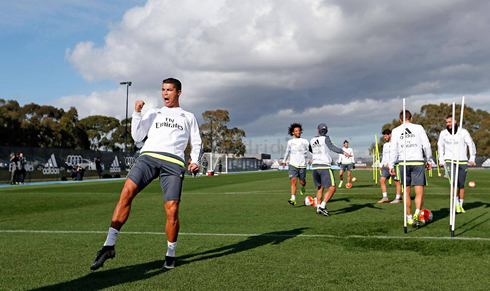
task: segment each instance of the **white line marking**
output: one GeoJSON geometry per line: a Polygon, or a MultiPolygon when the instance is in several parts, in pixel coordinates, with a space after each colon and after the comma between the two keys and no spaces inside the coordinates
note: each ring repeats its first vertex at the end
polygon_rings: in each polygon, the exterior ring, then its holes
{"type": "MultiPolygon", "coordinates": [[[[316,238],[348,239],[409,239],[432,240],[452,240],[475,241],[490,241],[490,238],[472,237],[421,237],[399,236],[371,236],[353,235],[341,236],[333,235],[297,234],[299,235],[291,234],[231,234],[209,233],[179,233],[179,235],[190,236],[219,236],[242,237],[293,237],[316,238]]],[[[67,231],[45,230],[0,230],[0,233],[33,233],[56,234],[107,234],[107,231],[67,231]]],[[[121,232],[122,234],[145,235],[167,235],[163,232],[121,232]]]]}

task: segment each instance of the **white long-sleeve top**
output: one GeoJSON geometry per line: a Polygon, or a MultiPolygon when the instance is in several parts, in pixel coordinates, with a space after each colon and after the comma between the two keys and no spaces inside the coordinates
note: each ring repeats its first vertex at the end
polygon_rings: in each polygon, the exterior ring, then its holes
{"type": "Polygon", "coordinates": [[[323,135],[319,135],[311,139],[310,144],[311,149],[310,150],[312,154],[312,163],[313,167],[322,165],[327,166],[331,166],[332,159],[330,155],[330,150],[337,153],[343,153],[342,149],[334,144],[329,136],[323,135]]]}
{"type": "Polygon", "coordinates": [[[383,148],[381,164],[381,167],[385,167],[388,163],[389,165],[389,161],[391,146],[391,142],[386,142],[385,144],[384,142],[383,148]]]}
{"type": "Polygon", "coordinates": [[[354,164],[355,162],[354,156],[354,152],[352,148],[346,148],[344,147],[342,148],[343,152],[349,153],[351,156],[352,157],[348,157],[342,154],[339,154],[338,161],[339,164],[354,164]]]}
{"type": "Polygon", "coordinates": [[[306,168],[306,156],[309,149],[309,141],[303,138],[294,138],[288,141],[286,149],[283,160],[283,163],[286,163],[287,158],[291,155],[290,159],[289,164],[297,168],[306,168]]]}
{"type": "MultiPolygon", "coordinates": [[[[454,156],[455,160],[464,161],[475,162],[476,151],[476,147],[469,133],[466,129],[458,127],[458,131],[461,130],[461,144],[459,156],[455,157],[454,156]],[[469,148],[470,157],[468,161],[467,148],[469,148]]],[[[452,145],[453,141],[451,132],[446,129],[441,132],[438,142],[438,147],[439,163],[444,165],[444,161],[453,159],[452,145]]],[[[459,146],[458,137],[460,133],[456,132],[454,138],[454,150],[458,152],[458,144],[459,146]]]]}
{"type": "Polygon", "coordinates": [[[397,157],[401,164],[405,159],[408,162],[425,162],[424,157],[424,152],[428,162],[432,162],[432,153],[429,140],[425,131],[421,125],[410,123],[406,123],[406,129],[405,133],[403,124],[393,129],[392,133],[390,154],[389,161],[389,166],[391,170],[394,166],[397,157]],[[405,142],[404,139],[406,139],[406,159],[404,155],[404,146],[405,142]]]}
{"type": "Polygon", "coordinates": [[[170,108],[166,107],[160,108],[151,108],[142,116],[142,112],[134,112],[132,116],[131,132],[133,139],[137,142],[141,141],[147,136],[149,136],[140,152],[159,152],[168,153],[180,157],[184,162],[184,151],[190,139],[192,149],[191,152],[191,163],[201,164],[202,150],[202,142],[199,130],[199,126],[195,116],[179,107],[170,108]]]}

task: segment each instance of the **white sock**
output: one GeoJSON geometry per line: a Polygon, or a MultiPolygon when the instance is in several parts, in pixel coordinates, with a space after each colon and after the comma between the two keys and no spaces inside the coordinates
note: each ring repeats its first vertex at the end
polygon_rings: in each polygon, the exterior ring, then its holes
{"type": "Polygon", "coordinates": [[[291,195],[291,200],[295,200],[295,195],[291,195]]]}
{"type": "Polygon", "coordinates": [[[119,231],[111,227],[110,226],[106,241],[104,244],[104,246],[114,246],[116,242],[116,241],[119,231]]]}
{"type": "Polygon", "coordinates": [[[171,242],[167,241],[167,245],[168,245],[166,256],[173,257],[175,257],[175,251],[177,243],[178,242],[171,242]]]}
{"type": "Polygon", "coordinates": [[[396,200],[400,200],[401,196],[402,195],[397,194],[396,196],[396,200]]]}
{"type": "Polygon", "coordinates": [[[463,200],[465,199],[459,199],[459,203],[462,208],[463,205],[463,200]]]}
{"type": "Polygon", "coordinates": [[[320,204],[320,208],[324,208],[322,209],[326,208],[326,202],[322,201],[321,206],[320,204]]]}
{"type": "Polygon", "coordinates": [[[420,209],[416,209],[415,212],[415,214],[419,214],[420,213],[420,209]]]}
{"type": "Polygon", "coordinates": [[[382,192],[383,198],[387,198],[387,192],[383,192],[383,194],[382,192]]]}
{"type": "Polygon", "coordinates": [[[412,215],[410,214],[411,215],[407,215],[407,220],[412,220],[412,215]]]}

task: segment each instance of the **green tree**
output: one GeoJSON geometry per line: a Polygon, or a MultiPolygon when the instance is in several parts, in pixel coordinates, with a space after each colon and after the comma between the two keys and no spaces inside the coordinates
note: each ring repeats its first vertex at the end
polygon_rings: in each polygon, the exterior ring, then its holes
{"type": "Polygon", "coordinates": [[[205,123],[200,126],[201,134],[202,132],[203,147],[205,152],[212,152],[225,153],[237,155],[243,155],[246,149],[242,139],[245,135],[245,132],[241,129],[236,128],[229,129],[226,125],[230,120],[228,111],[226,110],[219,109],[214,111],[205,111],[202,115],[204,119],[205,123]]]}
{"type": "MultiPolygon", "coordinates": [[[[429,104],[422,106],[419,113],[412,112],[413,116],[413,122],[422,125],[426,131],[428,137],[434,154],[437,147],[437,142],[441,131],[446,128],[445,121],[446,116],[452,114],[452,104],[440,103],[439,105],[433,104],[429,104]]],[[[490,156],[490,113],[479,109],[475,111],[472,107],[465,106],[464,114],[463,127],[468,130],[474,141],[477,149],[477,156],[490,156]]],[[[397,118],[390,123],[385,124],[382,126],[381,133],[385,128],[392,129],[401,124],[397,118]]],[[[461,110],[461,105],[456,105],[455,116],[459,123],[459,119],[461,110]]],[[[375,147],[375,143],[373,143],[369,149],[370,155],[375,147]]],[[[385,142],[380,132],[381,137],[379,143],[381,146],[385,142]]]]}
{"type": "Polygon", "coordinates": [[[80,120],[78,123],[81,129],[85,131],[87,135],[90,142],[90,148],[93,150],[109,150],[111,146],[112,142],[112,134],[116,131],[120,124],[118,119],[111,117],[102,116],[98,115],[93,115],[80,120]]]}

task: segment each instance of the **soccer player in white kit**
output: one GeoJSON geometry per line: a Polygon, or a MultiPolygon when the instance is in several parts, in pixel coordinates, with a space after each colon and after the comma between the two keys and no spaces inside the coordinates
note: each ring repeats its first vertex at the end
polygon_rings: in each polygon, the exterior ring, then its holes
{"type": "MultiPolygon", "coordinates": [[[[401,185],[396,175],[392,176],[389,172],[389,161],[391,146],[391,141],[392,133],[390,129],[385,129],[382,133],[384,138],[386,142],[383,146],[383,154],[381,163],[381,167],[378,169],[381,171],[380,182],[383,198],[377,202],[380,203],[389,202],[387,191],[386,180],[392,178],[395,184],[396,188],[396,198],[389,203],[395,204],[400,202],[401,185]]],[[[396,163],[395,168],[398,168],[398,165],[396,163]]]]}
{"type": "Polygon", "coordinates": [[[351,172],[354,167],[355,161],[354,156],[354,152],[352,148],[349,148],[349,143],[346,139],[343,144],[344,146],[342,149],[343,153],[344,151],[350,155],[348,156],[341,154],[340,154],[338,158],[338,164],[339,164],[341,168],[339,174],[339,178],[340,182],[338,187],[340,188],[342,186],[343,182],[343,174],[346,170],[347,172],[347,183],[351,183],[351,172]]]}
{"type": "Polygon", "coordinates": [[[115,258],[115,245],[117,237],[121,228],[128,219],[133,199],[140,192],[158,176],[161,188],[164,195],[166,216],[167,251],[163,270],[172,269],[175,265],[175,251],[180,224],[178,213],[185,170],[184,151],[190,140],[191,146],[191,161],[187,168],[193,173],[198,172],[202,154],[202,143],[200,135],[198,122],[193,114],[182,109],[179,104],[179,98],[182,92],[180,81],[172,78],[163,80],[162,89],[162,97],[165,107],[149,109],[142,117],[143,100],[138,100],[135,104],[135,111],[132,116],[131,133],[133,138],[136,142],[141,141],[147,136],[148,137],[134,165],[128,175],[121,193],[119,201],[114,211],[111,224],[106,241],[91,266],[91,270],[96,270],[101,267],[107,259],[115,258]]]}
{"type": "Polygon", "coordinates": [[[455,189],[455,193],[458,193],[459,202],[456,206],[456,213],[464,213],[466,212],[463,207],[463,202],[465,194],[465,189],[464,189],[466,177],[467,167],[475,165],[476,147],[469,133],[466,129],[459,127],[456,120],[454,120],[454,148],[457,152],[459,143],[461,141],[460,154],[453,156],[452,150],[453,144],[452,129],[453,119],[452,115],[448,115],[445,120],[447,128],[440,133],[438,143],[439,163],[441,167],[445,167],[448,172],[447,178],[450,179],[452,170],[456,168],[457,160],[459,160],[458,180],[457,187],[460,190],[455,189]],[[459,130],[461,130],[461,140],[458,142],[459,130]],[[467,149],[468,147],[470,156],[468,161],[467,149]]]}
{"type": "Polygon", "coordinates": [[[391,147],[389,165],[391,175],[396,175],[394,167],[397,157],[399,162],[400,182],[404,183],[404,175],[406,175],[406,192],[407,199],[406,203],[407,207],[406,213],[407,217],[407,223],[415,227],[419,227],[421,223],[419,219],[424,200],[424,187],[426,184],[425,169],[431,169],[432,165],[432,154],[429,140],[423,126],[412,123],[412,116],[409,110],[405,110],[406,128],[404,133],[403,116],[403,109],[398,118],[402,124],[392,131],[391,147]],[[411,189],[412,184],[415,190],[415,212],[413,218],[411,214],[411,201],[410,197],[411,189]],[[406,173],[403,172],[404,160],[406,160],[406,173]],[[404,148],[406,139],[406,157],[404,148]],[[426,161],[424,161],[424,154],[425,152],[426,161]]]}
{"type": "Polygon", "coordinates": [[[297,186],[296,186],[298,178],[299,178],[301,186],[302,186],[300,190],[301,195],[304,195],[306,190],[305,188],[306,184],[306,156],[309,149],[309,143],[307,139],[301,138],[302,130],[302,125],[298,123],[292,123],[288,129],[288,134],[294,137],[288,141],[282,164],[283,167],[285,167],[287,159],[290,155],[289,168],[289,176],[291,183],[291,197],[288,203],[294,206],[296,205],[296,194],[297,186]]]}
{"type": "Polygon", "coordinates": [[[333,143],[330,137],[326,135],[328,132],[327,124],[322,123],[317,126],[318,135],[311,139],[309,149],[312,154],[312,159],[313,177],[314,183],[317,188],[317,192],[316,197],[318,202],[317,205],[317,214],[321,214],[325,216],[330,216],[330,215],[326,208],[327,203],[334,194],[336,189],[334,176],[331,167],[332,159],[330,155],[330,150],[337,153],[342,154],[348,157],[350,154],[344,151],[333,143]],[[325,187],[328,190],[323,194],[325,187]]]}

